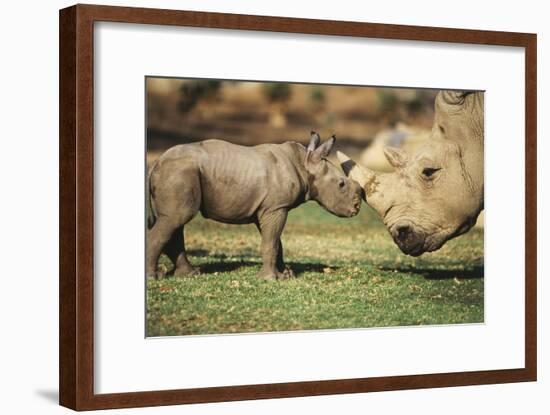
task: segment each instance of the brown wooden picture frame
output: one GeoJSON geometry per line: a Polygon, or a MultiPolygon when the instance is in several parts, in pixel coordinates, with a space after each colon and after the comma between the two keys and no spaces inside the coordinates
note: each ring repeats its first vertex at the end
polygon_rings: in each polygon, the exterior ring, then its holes
{"type": "Polygon", "coordinates": [[[60,259],[59,389],[60,404],[76,410],[85,410],[290,397],[500,383],[534,381],[537,375],[536,270],[537,243],[536,214],[536,58],[537,42],[535,34],[394,25],[215,13],[85,5],[76,5],[60,11],[60,259]],[[94,370],[94,300],[93,272],[94,227],[93,50],[93,24],[98,21],[296,33],[471,44],[513,46],[525,49],[525,297],[525,368],[513,369],[299,382],[105,394],[95,394],[93,386],[94,370]]]}

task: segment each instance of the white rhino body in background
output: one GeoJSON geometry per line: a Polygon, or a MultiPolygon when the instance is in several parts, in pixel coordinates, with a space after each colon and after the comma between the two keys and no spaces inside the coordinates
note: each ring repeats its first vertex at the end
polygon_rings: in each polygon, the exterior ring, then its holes
{"type": "Polygon", "coordinates": [[[389,163],[384,154],[384,147],[389,146],[399,148],[409,153],[414,153],[423,145],[430,135],[430,130],[426,128],[414,128],[402,123],[397,123],[395,127],[379,131],[366,149],[361,152],[358,160],[361,165],[366,166],[373,170],[381,172],[391,172],[395,170],[389,163]]]}

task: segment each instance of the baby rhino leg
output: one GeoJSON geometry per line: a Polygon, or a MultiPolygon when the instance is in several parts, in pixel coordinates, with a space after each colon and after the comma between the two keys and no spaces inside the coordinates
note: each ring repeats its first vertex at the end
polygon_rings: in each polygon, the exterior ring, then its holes
{"type": "Polygon", "coordinates": [[[156,270],[158,259],[161,252],[166,252],[175,266],[175,275],[183,275],[196,272],[187,260],[183,236],[183,226],[194,217],[200,208],[201,198],[200,182],[197,169],[192,166],[188,166],[174,162],[165,163],[155,178],[153,200],[157,216],[156,221],[152,228],[147,231],[146,277],[158,277],[156,270]]]}
{"type": "Polygon", "coordinates": [[[281,239],[279,239],[279,246],[277,258],[277,267],[278,271],[284,274],[286,279],[295,277],[295,275],[289,266],[288,266],[284,263],[283,252],[283,247],[281,239]]]}
{"type": "Polygon", "coordinates": [[[161,252],[175,230],[179,226],[172,218],[161,216],[156,221],[153,227],[147,231],[146,274],[147,278],[153,278],[157,279],[162,276],[157,271],[157,263],[161,252]]]}
{"type": "Polygon", "coordinates": [[[166,246],[164,251],[173,263],[175,268],[173,274],[175,277],[182,276],[187,276],[194,275],[199,273],[199,269],[190,264],[186,255],[184,236],[184,228],[182,225],[180,228],[176,229],[166,246]]]}
{"type": "Polygon", "coordinates": [[[280,237],[283,229],[286,222],[287,214],[286,210],[276,210],[278,211],[264,213],[258,220],[258,227],[261,233],[261,252],[263,264],[258,277],[265,279],[285,279],[289,277],[289,273],[284,273],[284,264],[282,261],[282,246],[280,242],[280,237]]]}

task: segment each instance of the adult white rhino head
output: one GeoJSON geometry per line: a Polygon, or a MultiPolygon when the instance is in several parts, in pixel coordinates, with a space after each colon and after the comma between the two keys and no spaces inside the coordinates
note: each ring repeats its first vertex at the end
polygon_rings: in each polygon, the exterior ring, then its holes
{"type": "Polygon", "coordinates": [[[475,223],[484,203],[484,96],[482,92],[440,91],[435,100],[435,117],[430,138],[412,156],[402,150],[389,147],[384,148],[385,156],[396,171],[389,173],[379,173],[359,165],[342,153],[337,154],[345,173],[361,185],[366,202],[380,214],[395,242],[404,253],[414,256],[439,249],[447,241],[468,231],[475,223]]]}

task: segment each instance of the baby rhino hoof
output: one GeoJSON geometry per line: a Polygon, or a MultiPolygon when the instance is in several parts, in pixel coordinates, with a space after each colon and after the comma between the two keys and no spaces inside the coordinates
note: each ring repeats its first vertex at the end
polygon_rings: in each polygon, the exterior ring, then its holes
{"type": "Polygon", "coordinates": [[[295,275],[293,271],[287,266],[285,266],[285,268],[283,272],[283,275],[285,275],[285,278],[283,279],[288,279],[295,278],[295,275]]]}
{"type": "Polygon", "coordinates": [[[173,276],[177,278],[180,277],[191,277],[200,274],[200,269],[197,267],[188,266],[190,267],[187,267],[177,268],[174,272],[173,276]]]}
{"type": "Polygon", "coordinates": [[[147,280],[157,280],[162,279],[165,277],[165,273],[162,271],[156,271],[154,272],[148,272],[146,276],[147,280]]]}
{"type": "Polygon", "coordinates": [[[285,280],[294,277],[294,273],[288,268],[286,268],[283,272],[275,271],[263,272],[263,271],[258,274],[258,277],[265,280],[285,280]]]}

